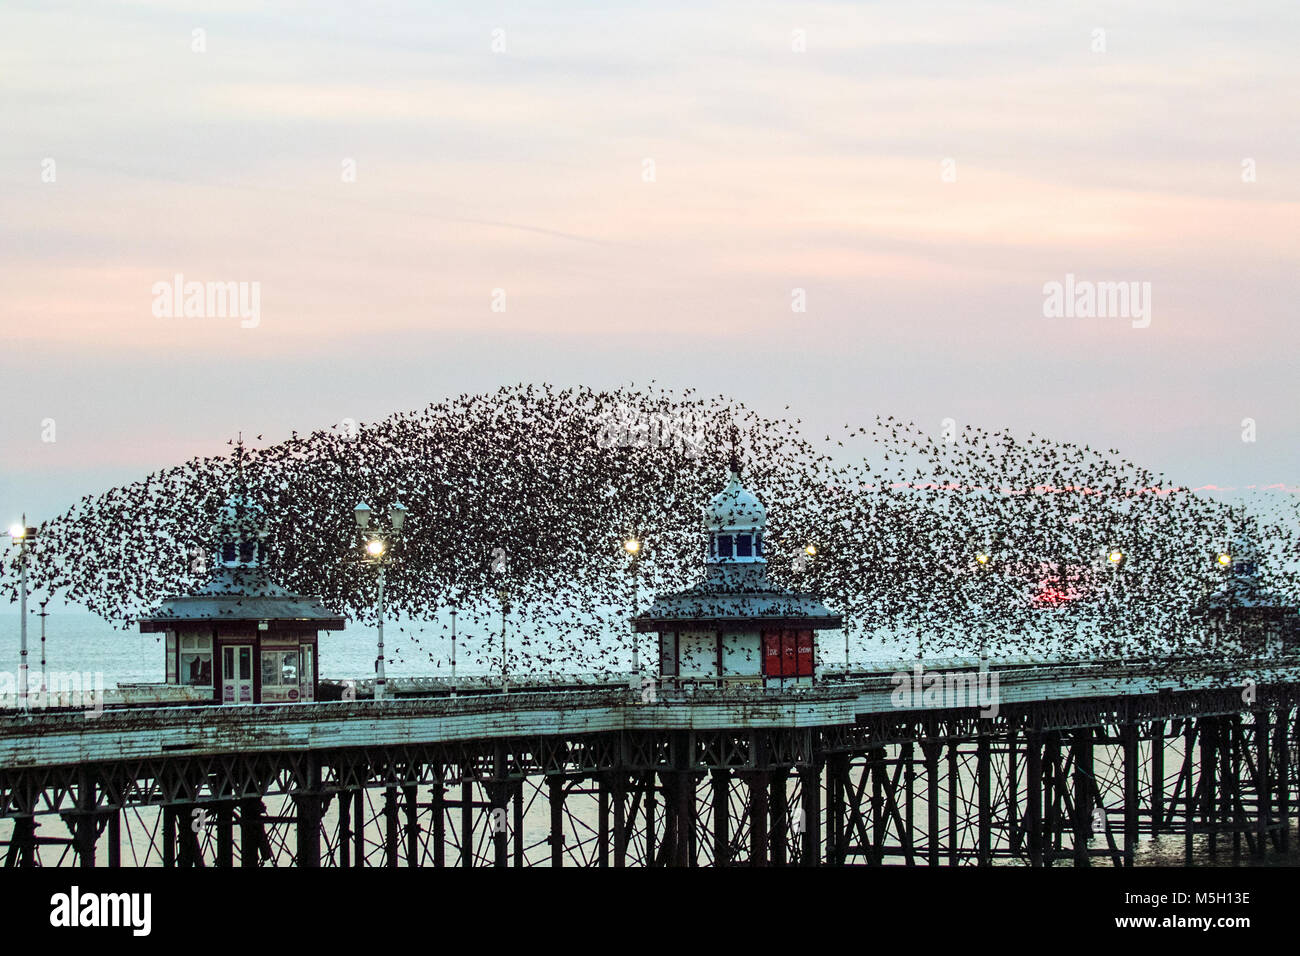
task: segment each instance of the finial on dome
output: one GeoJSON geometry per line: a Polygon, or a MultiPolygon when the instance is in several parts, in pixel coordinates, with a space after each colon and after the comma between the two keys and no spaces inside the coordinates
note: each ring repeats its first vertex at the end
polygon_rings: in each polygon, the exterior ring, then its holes
{"type": "Polygon", "coordinates": [[[731,446],[729,464],[729,470],[734,475],[739,476],[740,470],[740,466],[738,448],[738,429],[733,423],[730,429],[730,442],[731,446]]]}

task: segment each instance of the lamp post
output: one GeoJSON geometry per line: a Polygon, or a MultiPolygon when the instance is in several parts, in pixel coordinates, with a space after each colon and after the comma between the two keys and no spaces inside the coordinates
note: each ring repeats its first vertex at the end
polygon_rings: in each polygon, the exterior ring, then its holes
{"type": "Polygon", "coordinates": [[[364,535],[370,533],[364,547],[370,561],[377,565],[377,655],[374,699],[379,702],[385,698],[386,682],[385,678],[383,630],[384,620],[385,571],[393,548],[403,528],[407,509],[399,503],[395,503],[388,511],[389,528],[369,532],[372,513],[366,502],[360,502],[353,511],[358,530],[364,535]]]}
{"type": "Polygon", "coordinates": [[[634,619],[636,614],[639,596],[639,580],[638,576],[639,562],[642,551],[642,542],[633,534],[624,543],[624,550],[629,556],[628,570],[631,611],[629,618],[629,625],[632,647],[632,657],[633,689],[640,689],[640,671],[639,648],[634,619]]]}
{"type": "MultiPolygon", "coordinates": [[[[1126,595],[1123,571],[1128,559],[1128,555],[1122,547],[1113,544],[1107,547],[1105,558],[1107,565],[1116,576],[1116,587],[1121,602],[1126,595]]],[[[1121,662],[1126,660],[1129,643],[1126,637],[1124,647],[1121,652],[1121,662]]]]}
{"type": "Polygon", "coordinates": [[[47,596],[40,604],[41,609],[38,615],[41,619],[41,683],[39,693],[42,700],[47,691],[46,625],[46,619],[48,615],[46,608],[49,599],[47,596]]]}
{"type": "MultiPolygon", "coordinates": [[[[979,656],[982,661],[987,655],[986,643],[987,629],[987,609],[984,599],[985,595],[981,594],[981,600],[979,604],[980,631],[979,636],[979,656]]],[[[987,574],[992,568],[992,557],[990,552],[986,550],[979,550],[975,556],[976,572],[981,575],[987,574]]]]}
{"type": "Polygon", "coordinates": [[[498,589],[498,596],[501,606],[501,633],[502,655],[502,681],[503,693],[508,694],[509,687],[508,682],[508,658],[506,620],[510,608],[509,599],[509,594],[503,583],[498,589]]]}
{"type": "Polygon", "coordinates": [[[20,574],[20,663],[18,677],[18,692],[21,711],[27,714],[29,710],[28,690],[27,599],[27,543],[36,537],[36,529],[27,526],[25,513],[20,524],[9,528],[9,536],[19,543],[20,574]]]}
{"type": "Polygon", "coordinates": [[[457,637],[456,628],[458,611],[454,607],[450,612],[452,621],[451,636],[451,675],[452,687],[451,692],[452,696],[456,696],[456,647],[457,637]]]}

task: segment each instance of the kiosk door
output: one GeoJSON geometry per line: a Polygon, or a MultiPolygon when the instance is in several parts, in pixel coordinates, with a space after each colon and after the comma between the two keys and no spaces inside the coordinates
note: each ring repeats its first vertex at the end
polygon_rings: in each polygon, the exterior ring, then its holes
{"type": "Polygon", "coordinates": [[[228,645],[223,648],[222,663],[222,702],[226,704],[253,703],[252,650],[251,645],[228,645]]]}
{"type": "Polygon", "coordinates": [[[314,647],[310,645],[302,645],[299,650],[299,699],[303,701],[312,701],[314,697],[314,668],[313,655],[314,647]]]}

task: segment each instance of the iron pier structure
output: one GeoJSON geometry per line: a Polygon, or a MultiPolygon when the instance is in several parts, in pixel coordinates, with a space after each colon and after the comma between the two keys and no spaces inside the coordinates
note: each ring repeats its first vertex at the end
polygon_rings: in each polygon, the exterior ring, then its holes
{"type": "Polygon", "coordinates": [[[1297,792],[1297,741],[1300,736],[1300,658],[1286,657],[1243,674],[1190,661],[998,666],[997,707],[929,705],[918,697],[900,702],[897,681],[884,673],[850,674],[792,691],[728,688],[511,688],[509,693],[248,706],[175,706],[33,713],[0,717],[0,854],[6,866],[254,866],[413,867],[543,866],[1132,865],[1144,835],[1184,841],[1189,862],[1194,840],[1216,852],[1262,856],[1288,852],[1297,792]]]}

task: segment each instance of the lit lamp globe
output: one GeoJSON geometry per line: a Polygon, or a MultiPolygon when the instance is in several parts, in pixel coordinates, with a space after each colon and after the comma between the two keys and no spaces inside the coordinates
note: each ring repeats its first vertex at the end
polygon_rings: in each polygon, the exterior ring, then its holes
{"type": "Polygon", "coordinates": [[[371,509],[364,501],[357,504],[354,510],[354,517],[358,528],[364,530],[369,527],[371,516],[371,509]]]}
{"type": "Polygon", "coordinates": [[[388,514],[391,527],[395,531],[401,531],[406,518],[407,510],[399,501],[390,507],[388,514]]]}
{"type": "Polygon", "coordinates": [[[1220,567],[1225,568],[1229,567],[1232,563],[1232,557],[1230,553],[1226,552],[1220,552],[1216,558],[1216,562],[1220,567]]]}
{"type": "Polygon", "coordinates": [[[634,556],[638,554],[641,546],[639,541],[633,537],[624,542],[624,548],[628,554],[634,556]]]}
{"type": "Polygon", "coordinates": [[[366,543],[366,551],[373,557],[379,557],[385,550],[383,542],[377,539],[373,539],[366,543]]]}

